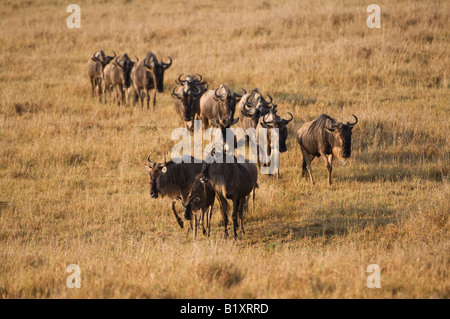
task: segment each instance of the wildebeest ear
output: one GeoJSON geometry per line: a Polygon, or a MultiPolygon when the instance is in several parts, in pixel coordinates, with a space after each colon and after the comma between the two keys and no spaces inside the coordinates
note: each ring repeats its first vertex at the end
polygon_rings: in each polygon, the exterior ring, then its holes
{"type": "Polygon", "coordinates": [[[145,164],[145,168],[146,168],[148,172],[150,172],[152,168],[150,166],[146,165],[145,164]]]}
{"type": "Polygon", "coordinates": [[[197,197],[192,200],[195,202],[199,202],[201,199],[198,197],[197,197]]]}
{"type": "Polygon", "coordinates": [[[334,133],[335,131],[335,129],[330,128],[326,128],[325,126],[324,130],[330,133],[334,133]]]}
{"type": "Polygon", "coordinates": [[[165,166],[161,169],[162,173],[166,173],[167,171],[167,166],[165,166]]]}

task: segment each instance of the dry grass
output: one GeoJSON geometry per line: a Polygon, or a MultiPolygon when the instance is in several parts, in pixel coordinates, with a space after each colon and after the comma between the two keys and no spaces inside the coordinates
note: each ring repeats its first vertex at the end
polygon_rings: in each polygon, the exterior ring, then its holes
{"type": "Polygon", "coordinates": [[[449,261],[449,130],[450,100],[448,74],[450,69],[449,10],[447,1],[379,3],[382,9],[382,29],[372,30],[365,27],[367,2],[359,1],[317,1],[205,1],[104,1],[98,4],[82,3],[82,29],[73,31],[66,27],[65,1],[30,1],[2,1],[0,12],[0,297],[81,298],[101,297],[200,298],[336,298],[450,298],[449,261]],[[85,63],[99,49],[143,57],[148,50],[174,59],[174,65],[167,71],[165,85],[169,90],[180,73],[201,72],[212,87],[225,83],[235,89],[256,87],[273,96],[281,113],[290,111],[296,116],[289,129],[288,152],[281,156],[281,180],[261,175],[256,212],[246,216],[247,234],[237,241],[223,241],[219,214],[215,211],[211,239],[200,236],[195,243],[188,232],[180,230],[169,210],[169,200],[150,199],[144,162],[150,150],[158,160],[171,149],[170,132],[182,124],[173,111],[170,93],[158,94],[157,113],[100,104],[91,98],[85,63]],[[347,164],[335,166],[333,188],[326,186],[326,170],[320,159],[313,162],[317,186],[300,177],[300,151],[294,137],[299,126],[324,112],[341,120],[350,120],[352,112],[361,122],[355,127],[352,157],[347,164]],[[67,289],[65,268],[72,263],[81,265],[82,289],[67,289]],[[373,262],[381,266],[381,289],[366,288],[366,267],[373,262]]]}

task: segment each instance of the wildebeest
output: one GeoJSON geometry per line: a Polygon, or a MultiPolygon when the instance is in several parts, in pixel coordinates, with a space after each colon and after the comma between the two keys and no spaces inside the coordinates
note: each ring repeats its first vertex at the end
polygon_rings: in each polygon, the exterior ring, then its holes
{"type": "MultiPolygon", "coordinates": [[[[204,161],[200,178],[203,183],[210,183],[215,190],[218,196],[220,201],[225,230],[223,231],[226,239],[228,236],[228,215],[226,199],[231,199],[233,202],[233,209],[232,216],[233,222],[234,238],[237,239],[238,217],[240,221],[241,233],[244,233],[243,212],[244,207],[247,196],[258,187],[257,180],[257,166],[248,160],[244,163],[238,163],[235,157],[233,163],[226,163],[224,158],[223,163],[212,162],[204,161]]],[[[225,153],[223,153],[218,156],[225,156],[225,153]]],[[[208,156],[215,156],[211,154],[208,156]]]]}
{"type": "Polygon", "coordinates": [[[114,88],[116,92],[117,105],[121,105],[128,104],[128,89],[131,85],[130,73],[135,64],[128,56],[126,53],[121,57],[117,57],[113,62],[108,64],[105,68],[103,73],[105,89],[104,87],[104,99],[105,105],[107,102],[107,92],[111,92],[114,88]],[[127,102],[125,102],[125,98],[127,95],[127,102]]]}
{"type": "Polygon", "coordinates": [[[259,118],[269,113],[272,108],[272,97],[268,94],[270,101],[266,101],[260,92],[256,87],[251,93],[244,94],[237,105],[238,115],[240,119],[240,123],[243,129],[245,130],[249,128],[256,128],[259,122],[259,118]]]}
{"type": "Polygon", "coordinates": [[[312,175],[311,166],[311,161],[316,157],[322,156],[328,170],[328,179],[330,186],[332,183],[331,175],[332,171],[332,164],[333,156],[339,159],[351,157],[351,144],[352,130],[359,120],[354,114],[355,122],[343,124],[342,122],[338,122],[326,114],[322,114],[315,120],[303,124],[297,133],[297,140],[300,146],[303,156],[302,171],[302,175],[306,177],[308,171],[312,183],[315,183],[312,175]]]}
{"type": "Polygon", "coordinates": [[[195,213],[196,211],[201,210],[201,214],[200,219],[202,226],[204,235],[210,236],[210,225],[215,198],[215,192],[211,185],[207,183],[202,183],[197,177],[191,189],[188,194],[182,196],[182,202],[184,209],[184,216],[186,220],[190,220],[194,219],[194,238],[196,238],[197,233],[198,217],[195,213]],[[206,214],[206,219],[207,229],[205,229],[204,224],[204,220],[206,214]]]}
{"type": "Polygon", "coordinates": [[[188,74],[183,81],[182,79],[182,73],[176,82],[179,86],[177,91],[175,86],[172,91],[172,95],[174,99],[174,106],[177,113],[179,114],[187,129],[193,130],[195,117],[199,116],[200,112],[199,103],[201,95],[207,90],[207,83],[204,81],[202,81],[202,77],[199,73],[197,78],[188,74]]]}
{"type": "Polygon", "coordinates": [[[196,176],[200,174],[202,169],[202,163],[194,163],[194,158],[190,156],[183,156],[181,163],[176,163],[172,160],[167,163],[164,157],[164,163],[158,163],[152,162],[149,155],[147,159],[150,164],[146,167],[149,172],[149,176],[150,196],[153,198],[158,198],[159,194],[163,197],[167,196],[172,198],[172,209],[180,227],[183,228],[183,222],[176,212],[175,205],[176,201],[188,194],[195,180],[196,176]]]}
{"type": "Polygon", "coordinates": [[[131,79],[133,82],[134,87],[141,103],[141,107],[143,108],[143,91],[146,95],[147,108],[149,108],[150,98],[149,91],[154,88],[153,101],[153,111],[155,111],[156,99],[156,91],[162,94],[163,90],[164,73],[172,64],[172,60],[169,56],[170,63],[159,62],[155,54],[149,51],[145,58],[136,63],[131,73],[131,79]]]}
{"type": "MultiPolygon", "coordinates": [[[[242,96],[236,93],[233,93],[226,85],[222,85],[215,90],[208,90],[200,97],[200,117],[203,123],[205,129],[209,127],[209,121],[211,121],[213,125],[223,128],[228,128],[235,124],[239,119],[234,119],[236,105],[242,96]]],[[[246,93],[244,89],[244,94],[246,93]]]]}
{"type": "Polygon", "coordinates": [[[113,50],[114,56],[106,56],[103,50],[95,52],[88,62],[88,73],[90,80],[92,88],[92,96],[95,97],[95,89],[97,88],[98,95],[99,97],[99,101],[101,101],[102,87],[103,71],[106,65],[116,57],[116,54],[113,50]]]}
{"type": "MultiPolygon", "coordinates": [[[[273,108],[267,115],[261,117],[258,124],[257,129],[262,128],[266,128],[268,133],[267,138],[267,142],[265,152],[267,156],[271,155],[272,148],[271,129],[278,129],[278,150],[281,154],[287,151],[286,140],[287,140],[288,132],[287,126],[293,119],[293,115],[288,112],[290,119],[283,119],[277,115],[276,104],[273,108]]],[[[262,145],[259,145],[258,150],[262,151],[261,150],[262,145]]],[[[277,177],[279,173],[279,167],[277,170],[277,177]]],[[[258,136],[258,142],[260,139],[259,134],[258,136]]],[[[258,155],[258,163],[260,158],[258,155]]],[[[259,133],[259,130],[256,131],[259,133]]]]}

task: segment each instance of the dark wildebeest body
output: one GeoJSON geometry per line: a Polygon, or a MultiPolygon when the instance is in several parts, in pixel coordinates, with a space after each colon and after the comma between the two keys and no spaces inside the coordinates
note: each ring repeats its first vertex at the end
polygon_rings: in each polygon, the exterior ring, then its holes
{"type": "Polygon", "coordinates": [[[315,120],[306,123],[297,131],[297,140],[300,146],[303,156],[302,171],[302,175],[306,177],[308,171],[312,183],[315,183],[312,175],[311,166],[311,162],[314,157],[322,157],[328,169],[328,179],[330,186],[332,183],[331,175],[332,171],[332,164],[333,156],[339,159],[351,157],[351,142],[352,130],[358,121],[357,117],[353,115],[355,119],[354,123],[346,123],[338,122],[326,114],[322,114],[315,120]]]}
{"type": "Polygon", "coordinates": [[[106,65],[116,57],[116,54],[113,50],[114,56],[106,56],[102,50],[95,52],[88,62],[88,74],[90,79],[92,90],[92,97],[96,96],[95,95],[95,91],[96,87],[99,98],[99,102],[101,102],[102,87],[103,71],[106,65]]]}
{"type": "Polygon", "coordinates": [[[128,97],[125,99],[128,90],[131,84],[131,80],[130,75],[131,71],[135,64],[128,56],[126,53],[122,57],[118,57],[111,63],[106,66],[104,70],[104,82],[105,86],[104,93],[104,99],[105,105],[107,102],[107,92],[111,92],[114,88],[116,92],[117,105],[123,105],[128,104],[128,97]]]}
{"type": "Polygon", "coordinates": [[[153,198],[157,198],[160,193],[162,197],[168,196],[168,197],[172,198],[172,209],[179,225],[183,229],[183,222],[176,212],[175,207],[175,202],[183,197],[181,196],[188,194],[196,178],[196,176],[200,174],[202,169],[202,163],[194,163],[194,158],[190,156],[182,156],[183,161],[180,163],[176,163],[172,161],[161,163],[155,163],[150,160],[150,154],[148,157],[149,166],[146,166],[149,172],[150,182],[150,196],[153,198]]]}
{"type": "Polygon", "coordinates": [[[241,126],[245,131],[249,128],[256,128],[259,122],[260,117],[265,115],[269,113],[273,107],[271,105],[272,99],[269,95],[270,100],[268,103],[256,87],[251,93],[244,94],[240,100],[237,106],[238,114],[240,121],[241,126]]]}
{"type": "Polygon", "coordinates": [[[186,220],[192,220],[192,216],[194,213],[194,239],[196,238],[197,232],[198,218],[195,212],[201,209],[202,213],[200,218],[202,225],[204,235],[210,236],[210,225],[215,198],[215,192],[210,184],[201,182],[199,176],[195,181],[190,192],[186,195],[182,195],[182,202],[184,209],[184,216],[186,220]],[[204,218],[206,214],[206,218],[207,230],[205,229],[204,224],[204,218]]]}
{"type": "Polygon", "coordinates": [[[211,184],[215,190],[221,203],[223,220],[225,229],[224,233],[226,238],[228,235],[228,216],[226,199],[231,199],[233,202],[233,210],[232,214],[234,234],[234,238],[237,238],[238,216],[241,222],[241,232],[244,233],[243,212],[244,207],[247,196],[258,187],[257,182],[257,166],[248,160],[244,163],[237,163],[236,158],[234,159],[234,163],[225,163],[225,157],[222,163],[213,162],[211,163],[204,162],[202,170],[202,174],[201,178],[202,182],[211,184]]]}
{"type": "Polygon", "coordinates": [[[206,82],[202,81],[202,77],[198,74],[199,78],[198,79],[190,75],[186,75],[185,80],[181,80],[182,74],[178,77],[178,82],[176,82],[179,86],[178,90],[176,90],[176,86],[172,91],[172,95],[174,99],[174,106],[176,111],[180,116],[185,126],[189,130],[193,130],[194,126],[194,120],[200,116],[200,108],[199,106],[200,98],[205,91],[206,93],[207,87],[206,82]]]}
{"type": "Polygon", "coordinates": [[[131,78],[135,90],[141,103],[141,107],[143,108],[143,94],[145,91],[146,97],[147,108],[149,108],[150,98],[149,91],[154,88],[153,101],[153,111],[155,111],[156,99],[156,91],[162,93],[164,89],[163,85],[164,77],[164,73],[172,64],[172,60],[169,56],[170,63],[159,62],[154,54],[149,50],[145,58],[136,63],[131,73],[131,78]]]}

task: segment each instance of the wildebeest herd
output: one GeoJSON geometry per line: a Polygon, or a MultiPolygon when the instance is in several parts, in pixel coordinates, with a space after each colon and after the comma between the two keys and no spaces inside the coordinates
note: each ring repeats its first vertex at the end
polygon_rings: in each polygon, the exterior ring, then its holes
{"type": "MultiPolygon", "coordinates": [[[[172,199],[172,209],[180,227],[185,224],[176,211],[175,204],[179,200],[184,208],[184,218],[189,221],[195,237],[197,233],[197,226],[200,221],[204,235],[210,236],[210,224],[215,198],[218,199],[225,227],[224,234],[228,237],[228,200],[232,200],[232,214],[234,238],[237,238],[237,229],[244,233],[244,211],[248,211],[249,196],[253,191],[253,210],[255,206],[255,190],[258,186],[258,165],[247,159],[243,162],[238,162],[234,157],[234,162],[202,160],[186,155],[181,162],[166,161],[159,163],[153,162],[149,156],[147,157],[150,182],[150,197],[167,196],[172,199]],[[206,215],[206,229],[203,223],[206,215]],[[200,216],[196,215],[196,211],[201,211],[200,216]]],[[[266,99],[256,87],[249,94],[243,89],[242,95],[234,92],[224,84],[215,89],[208,89],[208,85],[200,74],[186,75],[180,74],[172,93],[175,111],[181,118],[186,129],[193,131],[196,118],[202,120],[203,129],[207,129],[210,125],[220,129],[225,138],[227,129],[239,122],[244,130],[252,128],[278,129],[278,149],[280,153],[287,152],[286,142],[288,135],[287,125],[293,120],[293,115],[289,113],[289,118],[284,119],[277,114],[277,106],[269,94],[266,99]],[[237,108],[238,115],[234,114],[237,108]]],[[[153,90],[152,105],[155,112],[156,100],[156,91],[163,93],[164,72],[172,66],[172,59],[168,57],[169,63],[159,62],[155,54],[149,51],[143,59],[135,57],[136,61],[132,61],[127,54],[107,56],[101,49],[88,60],[88,71],[92,88],[92,96],[98,95],[98,100],[107,103],[107,96],[114,90],[116,94],[115,99],[118,105],[131,105],[131,100],[135,104],[139,101],[142,109],[145,97],[147,108],[150,108],[150,91],[153,90]]],[[[350,157],[352,129],[359,119],[354,115],[355,121],[346,123],[338,122],[326,114],[322,114],[316,119],[301,126],[297,133],[297,140],[303,156],[302,171],[303,176],[309,177],[314,185],[311,167],[311,162],[314,157],[322,157],[328,169],[328,181],[331,186],[332,161],[334,157],[340,159],[350,157]]],[[[208,156],[218,158],[214,147],[208,156]]],[[[270,155],[270,143],[275,141],[270,141],[266,151],[270,155]]]]}

